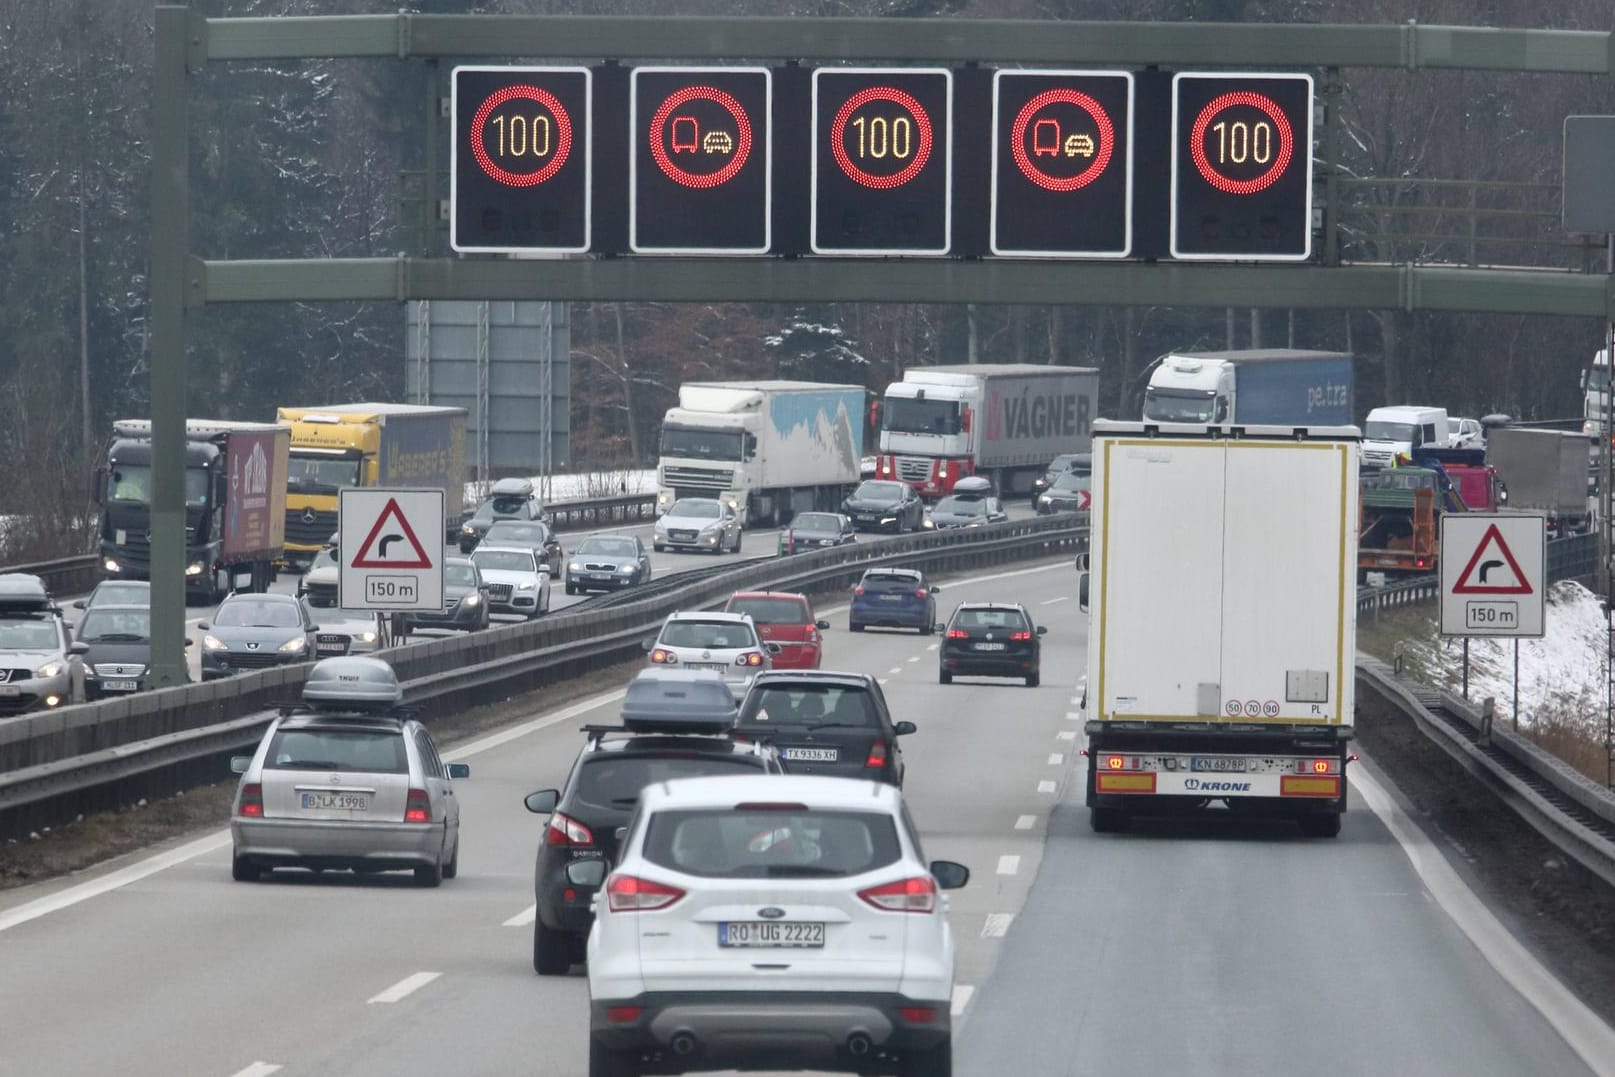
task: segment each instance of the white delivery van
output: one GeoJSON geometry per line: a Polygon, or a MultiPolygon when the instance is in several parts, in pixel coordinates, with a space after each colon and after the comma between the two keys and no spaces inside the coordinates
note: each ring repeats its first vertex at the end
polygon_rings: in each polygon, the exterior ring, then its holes
{"type": "Polygon", "coordinates": [[[1368,414],[1363,427],[1362,464],[1366,467],[1394,467],[1399,455],[1409,456],[1420,448],[1446,448],[1449,442],[1449,422],[1445,408],[1412,405],[1373,408],[1368,414]]]}

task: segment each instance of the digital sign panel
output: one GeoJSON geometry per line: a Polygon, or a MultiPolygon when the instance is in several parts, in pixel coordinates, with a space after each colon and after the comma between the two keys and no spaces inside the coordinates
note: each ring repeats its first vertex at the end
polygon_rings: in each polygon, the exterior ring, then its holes
{"type": "Polygon", "coordinates": [[[704,68],[644,67],[632,71],[630,132],[631,146],[629,246],[636,253],[726,254],[768,253],[771,243],[772,129],[772,74],[767,68],[704,68]]]}
{"type": "Polygon", "coordinates": [[[491,253],[588,251],[590,241],[591,129],[591,72],[583,67],[455,67],[452,79],[452,116],[450,244],[455,251],[491,253]]]}
{"type": "Polygon", "coordinates": [[[1130,73],[1118,71],[1000,71],[994,74],[991,220],[990,247],[993,254],[1014,256],[1124,258],[1131,251],[1133,77],[1130,73]]]}
{"type": "Polygon", "coordinates": [[[1192,260],[1300,261],[1310,257],[1312,229],[1312,116],[1313,80],[1309,75],[1180,73],[1174,76],[1170,251],[1173,258],[1192,260]]]}
{"type": "Polygon", "coordinates": [[[942,255],[950,249],[952,182],[952,73],[946,69],[912,68],[823,68],[813,71],[810,247],[814,253],[888,255],[942,255]]]}

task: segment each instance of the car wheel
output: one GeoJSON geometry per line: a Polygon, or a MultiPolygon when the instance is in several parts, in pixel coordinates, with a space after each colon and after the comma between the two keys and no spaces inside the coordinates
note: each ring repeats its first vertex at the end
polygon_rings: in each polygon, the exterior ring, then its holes
{"type": "Polygon", "coordinates": [[[232,878],[239,882],[251,882],[260,880],[263,869],[242,857],[232,856],[232,878]]]}
{"type": "Polygon", "coordinates": [[[944,669],[939,669],[938,680],[940,684],[947,685],[952,683],[953,677],[952,673],[944,669]]]}
{"type": "Polygon", "coordinates": [[[606,1047],[591,1036],[589,1047],[589,1062],[588,1077],[639,1077],[639,1052],[619,1050],[606,1047]]]}
{"type": "Polygon", "coordinates": [[[577,595],[577,588],[571,583],[569,582],[565,584],[565,593],[569,596],[577,595]]]}
{"type": "Polygon", "coordinates": [[[547,928],[540,920],[535,919],[534,931],[533,961],[535,970],[539,975],[548,976],[564,975],[570,970],[572,963],[572,941],[568,933],[547,928]]]}
{"type": "Polygon", "coordinates": [[[952,1072],[951,1055],[951,1040],[946,1040],[928,1050],[906,1050],[900,1059],[897,1072],[900,1077],[951,1077],[952,1072]]]}
{"type": "Polygon", "coordinates": [[[1040,684],[1040,672],[1034,672],[1026,675],[1025,680],[1026,687],[1038,687],[1040,684]]]}
{"type": "Polygon", "coordinates": [[[733,548],[733,552],[737,554],[742,553],[743,539],[743,531],[737,531],[733,548]]]}
{"type": "Polygon", "coordinates": [[[855,622],[849,622],[849,630],[853,632],[863,632],[865,626],[861,623],[855,622]]]}
{"type": "Polygon", "coordinates": [[[934,620],[928,620],[926,624],[917,630],[923,635],[933,635],[935,631],[935,627],[934,620]]]}
{"type": "Polygon", "coordinates": [[[1090,828],[1097,833],[1115,833],[1125,831],[1128,827],[1129,819],[1125,811],[1118,808],[1097,806],[1090,809],[1090,828]]]}
{"type": "Polygon", "coordinates": [[[458,871],[458,856],[460,849],[460,844],[458,836],[456,834],[454,853],[448,862],[443,865],[442,872],[443,879],[453,879],[457,877],[458,871]]]}
{"type": "Polygon", "coordinates": [[[445,868],[443,862],[439,859],[431,864],[414,867],[414,879],[417,886],[428,888],[434,888],[439,886],[445,877],[445,868]]]}

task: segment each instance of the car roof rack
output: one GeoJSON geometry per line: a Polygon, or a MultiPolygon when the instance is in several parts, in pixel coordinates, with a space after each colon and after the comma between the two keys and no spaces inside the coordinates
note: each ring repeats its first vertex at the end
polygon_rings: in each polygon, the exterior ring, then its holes
{"type": "Polygon", "coordinates": [[[685,736],[694,735],[728,737],[731,732],[731,725],[726,722],[720,725],[709,721],[691,721],[685,722],[668,721],[649,725],[643,723],[607,725],[601,724],[586,724],[578,728],[586,734],[591,745],[597,744],[608,735],[619,734],[632,738],[651,738],[661,736],[685,736]]]}
{"type": "Polygon", "coordinates": [[[281,717],[308,717],[335,721],[352,720],[358,722],[391,720],[400,722],[417,718],[419,707],[412,705],[392,704],[374,709],[365,709],[363,705],[335,705],[317,706],[301,701],[281,703],[276,710],[281,717]]]}

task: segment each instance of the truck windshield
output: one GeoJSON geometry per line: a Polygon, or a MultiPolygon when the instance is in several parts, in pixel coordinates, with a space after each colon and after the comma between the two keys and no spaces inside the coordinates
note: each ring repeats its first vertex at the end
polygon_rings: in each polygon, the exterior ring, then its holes
{"type": "MultiPolygon", "coordinates": [[[[149,504],[152,496],[152,468],[148,465],[116,465],[111,472],[110,499],[115,502],[149,504]]],[[[188,507],[201,507],[206,504],[209,476],[207,470],[188,468],[185,473],[185,499],[188,507]]]]}
{"type": "Polygon", "coordinates": [[[961,431],[960,405],[957,401],[925,400],[886,396],[883,411],[883,428],[888,431],[906,433],[957,434],[961,431]]]}
{"type": "Polygon", "coordinates": [[[663,425],[660,452],[663,457],[691,457],[705,459],[739,461],[743,459],[743,435],[741,431],[694,428],[663,425]]]}
{"type": "Polygon", "coordinates": [[[1587,369],[1585,373],[1587,391],[1602,392],[1608,388],[1610,379],[1610,370],[1608,366],[1596,365],[1587,369]]]}
{"type": "Polygon", "coordinates": [[[287,483],[289,490],[301,493],[333,493],[341,489],[359,486],[360,460],[322,455],[301,456],[294,452],[289,458],[287,483]]]}
{"type": "Polygon", "coordinates": [[[1216,394],[1205,391],[1184,392],[1151,388],[1146,390],[1142,414],[1143,419],[1148,421],[1205,424],[1212,422],[1216,394]]]}
{"type": "Polygon", "coordinates": [[[1371,440],[1412,443],[1415,439],[1416,426],[1412,424],[1381,421],[1367,421],[1364,427],[1364,440],[1371,440]]]}

